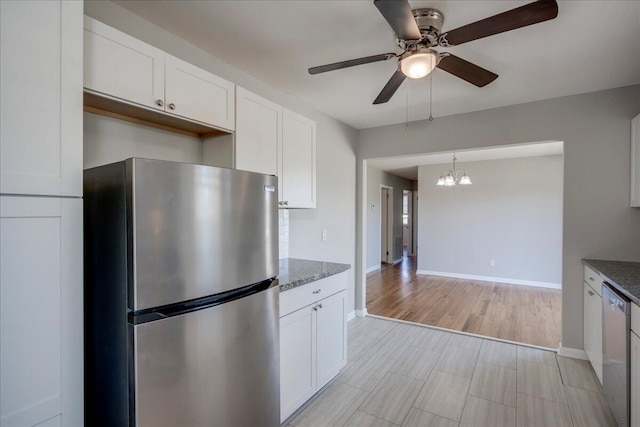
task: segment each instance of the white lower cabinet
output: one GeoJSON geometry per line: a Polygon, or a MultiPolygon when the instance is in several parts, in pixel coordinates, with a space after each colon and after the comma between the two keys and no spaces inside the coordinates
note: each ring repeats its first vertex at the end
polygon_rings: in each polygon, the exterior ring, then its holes
{"type": "Polygon", "coordinates": [[[586,281],[584,284],[584,348],[596,374],[602,384],[602,298],[586,281]]]}
{"type": "Polygon", "coordinates": [[[37,197],[0,197],[0,349],[0,426],[23,426],[48,425],[83,426],[83,263],[82,199],[37,197]]]}
{"type": "Polygon", "coordinates": [[[630,385],[631,391],[630,395],[631,419],[631,427],[640,427],[640,338],[633,330],[630,334],[631,378],[630,385]]]}
{"type": "Polygon", "coordinates": [[[346,284],[346,274],[340,274],[282,293],[281,298],[280,339],[280,366],[281,422],[285,420],[337,374],[346,363],[346,291],[342,284],[346,284]],[[295,300],[305,305],[301,308],[295,307],[295,300]],[[316,296],[316,300],[309,304],[310,295],[316,296]]]}

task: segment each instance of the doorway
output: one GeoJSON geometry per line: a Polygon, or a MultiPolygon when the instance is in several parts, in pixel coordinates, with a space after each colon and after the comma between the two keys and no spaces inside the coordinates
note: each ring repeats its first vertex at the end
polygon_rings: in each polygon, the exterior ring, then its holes
{"type": "Polygon", "coordinates": [[[402,213],[403,229],[403,257],[408,256],[414,256],[414,246],[413,242],[414,238],[413,231],[413,191],[407,190],[403,190],[403,209],[402,213]]]}
{"type": "Polygon", "coordinates": [[[381,263],[393,263],[393,188],[387,186],[381,185],[381,196],[380,200],[381,214],[381,228],[380,257],[381,263]]]}

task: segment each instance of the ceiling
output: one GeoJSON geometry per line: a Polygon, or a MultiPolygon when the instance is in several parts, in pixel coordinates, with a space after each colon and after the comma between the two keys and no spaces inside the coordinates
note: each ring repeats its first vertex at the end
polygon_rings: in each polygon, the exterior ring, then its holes
{"type": "MultiPolygon", "coordinates": [[[[455,153],[458,164],[479,161],[557,155],[563,154],[563,141],[545,141],[537,143],[502,146],[479,149],[459,151],[455,153]]],[[[431,154],[403,156],[372,159],[368,160],[368,165],[412,180],[418,180],[418,165],[435,165],[439,164],[448,165],[442,169],[449,169],[454,152],[444,152],[431,154]]]]}
{"type": "MultiPolygon", "coordinates": [[[[309,67],[365,56],[394,51],[394,34],[372,2],[367,0],[259,1],[162,1],[115,0],[118,4],[238,68],[318,109],[328,115],[359,129],[424,119],[429,115],[428,78],[406,81],[389,103],[375,106],[371,103],[396,69],[394,60],[359,66],[312,76],[306,72],[309,67]]],[[[630,85],[640,83],[640,57],[637,44],[640,39],[640,1],[583,1],[559,1],[559,15],[556,19],[472,42],[445,50],[499,74],[500,78],[484,88],[477,88],[441,70],[433,73],[433,113],[436,117],[630,85]]],[[[434,7],[445,14],[444,31],[529,3],[525,1],[410,1],[412,8],[434,7]]]]}

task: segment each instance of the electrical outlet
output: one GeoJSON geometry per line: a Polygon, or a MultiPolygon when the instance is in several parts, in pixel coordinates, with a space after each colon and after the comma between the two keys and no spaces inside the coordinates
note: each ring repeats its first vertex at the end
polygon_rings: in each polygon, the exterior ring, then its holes
{"type": "Polygon", "coordinates": [[[493,259],[492,258],[489,262],[490,267],[495,267],[495,260],[493,259]]]}
{"type": "Polygon", "coordinates": [[[322,241],[326,241],[327,239],[327,231],[326,229],[322,229],[322,241]]]}

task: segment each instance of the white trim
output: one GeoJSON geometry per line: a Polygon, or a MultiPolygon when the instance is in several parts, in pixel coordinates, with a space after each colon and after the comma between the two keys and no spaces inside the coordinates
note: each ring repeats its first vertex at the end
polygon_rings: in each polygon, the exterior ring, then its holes
{"type": "Polygon", "coordinates": [[[555,289],[562,289],[562,285],[558,283],[541,282],[507,278],[499,277],[494,277],[473,275],[453,273],[424,270],[417,270],[416,273],[422,275],[429,275],[436,276],[475,280],[520,285],[539,287],[555,289]]]}
{"type": "Polygon", "coordinates": [[[366,273],[369,273],[380,269],[381,268],[381,264],[380,263],[378,264],[373,266],[366,269],[366,273]]]}
{"type": "Polygon", "coordinates": [[[366,308],[362,309],[364,310],[355,310],[355,313],[357,317],[365,317],[369,315],[366,308]]]}
{"type": "Polygon", "coordinates": [[[560,341],[559,346],[557,351],[559,356],[583,360],[589,360],[587,355],[585,351],[583,350],[573,348],[563,347],[560,341]]]}
{"type": "Polygon", "coordinates": [[[398,259],[393,261],[392,264],[393,265],[400,264],[398,263],[402,262],[402,257],[398,259]]]}
{"type": "Polygon", "coordinates": [[[347,315],[347,322],[355,318],[356,317],[356,313],[355,310],[350,312],[347,315]]]}
{"type": "Polygon", "coordinates": [[[443,331],[456,334],[474,337],[521,346],[549,351],[557,353],[559,349],[550,348],[526,343],[502,339],[494,337],[461,331],[429,325],[413,322],[376,315],[368,314],[368,317],[371,317],[415,326],[443,331]]]}

